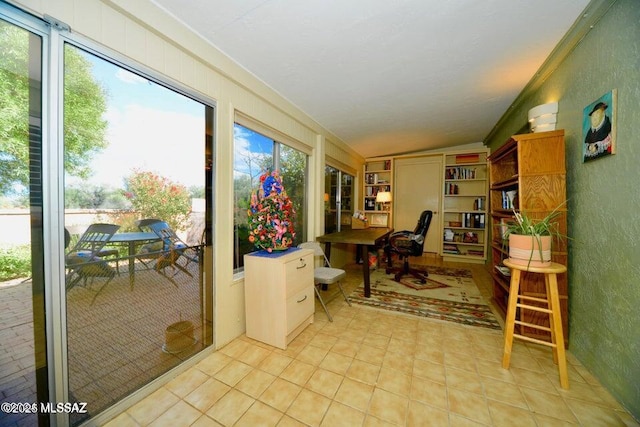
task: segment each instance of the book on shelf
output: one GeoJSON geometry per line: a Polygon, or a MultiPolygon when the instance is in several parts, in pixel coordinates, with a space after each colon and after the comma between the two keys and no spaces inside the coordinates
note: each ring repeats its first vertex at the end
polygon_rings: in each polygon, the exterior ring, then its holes
{"type": "Polygon", "coordinates": [[[450,167],[445,169],[445,179],[454,180],[467,180],[476,178],[476,168],[460,167],[450,167]]]}
{"type": "Polygon", "coordinates": [[[485,214],[481,213],[476,213],[468,212],[461,214],[462,220],[462,227],[467,228],[485,228],[485,214]]]}
{"type": "Polygon", "coordinates": [[[517,204],[517,190],[511,190],[509,191],[502,191],[502,209],[512,209],[516,208],[517,204]]]}
{"type": "Polygon", "coordinates": [[[459,190],[458,186],[457,184],[449,183],[445,183],[445,195],[453,195],[458,194],[459,190]]]}
{"type": "Polygon", "coordinates": [[[443,247],[443,253],[450,254],[459,254],[459,251],[457,246],[456,245],[448,244],[444,244],[443,247]]]}
{"type": "Polygon", "coordinates": [[[466,163],[478,163],[481,156],[477,153],[471,153],[469,154],[460,154],[455,156],[455,159],[457,164],[466,163]]]}

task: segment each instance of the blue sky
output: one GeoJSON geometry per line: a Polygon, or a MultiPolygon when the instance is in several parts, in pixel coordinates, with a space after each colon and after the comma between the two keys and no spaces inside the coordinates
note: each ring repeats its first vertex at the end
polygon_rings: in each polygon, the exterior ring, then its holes
{"type": "MultiPolygon", "coordinates": [[[[234,128],[234,151],[235,155],[234,162],[234,174],[251,174],[245,158],[253,153],[254,157],[258,155],[271,155],[273,150],[273,139],[268,138],[258,133],[244,127],[237,125],[234,128]]],[[[253,171],[254,177],[262,171],[253,171]]]]}
{"type": "MultiPolygon", "coordinates": [[[[137,169],[154,172],[186,186],[204,186],[204,145],[205,111],[204,105],[138,76],[108,62],[89,54],[83,54],[93,65],[92,74],[108,93],[107,111],[104,117],[108,121],[107,139],[109,146],[92,160],[93,175],[88,182],[97,185],[102,184],[118,188],[122,187],[123,178],[137,169]]],[[[79,182],[74,178],[68,178],[67,182],[71,184],[79,182]]]]}
{"type": "MultiPolygon", "coordinates": [[[[205,117],[204,105],[93,55],[80,51],[92,63],[92,75],[107,92],[107,111],[104,117],[108,123],[107,137],[108,147],[97,155],[92,162],[93,175],[89,180],[90,184],[122,188],[123,178],[132,173],[134,169],[148,170],[187,186],[203,186],[204,180],[203,165],[205,117]]],[[[273,140],[255,132],[236,126],[234,130],[235,160],[234,173],[249,173],[245,158],[248,153],[259,154],[271,154],[273,140]]],[[[79,184],[81,180],[67,176],[67,184],[79,184]]]]}

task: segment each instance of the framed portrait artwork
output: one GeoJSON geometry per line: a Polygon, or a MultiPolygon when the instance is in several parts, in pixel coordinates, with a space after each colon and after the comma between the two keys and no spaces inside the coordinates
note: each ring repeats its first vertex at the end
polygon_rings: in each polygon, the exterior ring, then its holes
{"type": "Polygon", "coordinates": [[[583,156],[583,163],[615,154],[616,150],[616,89],[613,89],[585,107],[583,111],[583,146],[582,150],[583,156]]]}

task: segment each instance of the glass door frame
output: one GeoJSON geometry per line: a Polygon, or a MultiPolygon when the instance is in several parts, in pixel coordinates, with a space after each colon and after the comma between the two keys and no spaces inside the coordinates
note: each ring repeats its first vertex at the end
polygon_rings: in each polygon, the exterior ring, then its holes
{"type": "MultiPolygon", "coordinates": [[[[53,20],[44,21],[27,13],[12,5],[0,1],[0,19],[34,34],[42,39],[41,54],[41,114],[42,244],[44,303],[44,332],[46,336],[46,384],[37,383],[37,387],[46,388],[48,402],[61,403],[69,402],[66,307],[64,237],[64,162],[63,111],[64,43],[70,43],[118,65],[144,75],[156,82],[213,108],[212,117],[207,117],[206,152],[207,168],[212,171],[207,177],[206,187],[211,193],[207,199],[205,221],[212,227],[215,210],[213,192],[215,185],[215,142],[214,138],[217,116],[217,105],[215,101],[187,89],[182,85],[93,41],[69,32],[69,26],[53,20]]],[[[69,426],[69,415],[61,412],[40,417],[40,425],[69,426]]],[[[207,303],[215,306],[215,287],[211,276],[207,303]]],[[[213,247],[213,229],[207,227],[206,250],[210,252],[213,247]]],[[[204,263],[210,266],[210,273],[215,270],[212,254],[204,263]]],[[[216,338],[213,334],[211,346],[215,347],[216,338]]],[[[117,403],[113,408],[118,412],[117,403]]]]}
{"type": "MultiPolygon", "coordinates": [[[[55,329],[58,333],[55,337],[55,357],[62,362],[56,365],[57,378],[63,378],[55,384],[62,397],[58,402],[69,402],[69,366],[67,338],[67,306],[65,284],[64,230],[65,215],[64,197],[65,189],[64,180],[58,178],[64,176],[64,131],[63,127],[64,103],[64,50],[67,43],[178,93],[197,101],[212,109],[212,117],[207,117],[206,126],[211,128],[211,132],[206,134],[206,146],[203,140],[203,149],[207,164],[211,166],[211,172],[205,175],[212,180],[203,184],[213,192],[208,195],[205,217],[205,222],[213,226],[215,209],[213,196],[215,169],[215,143],[216,113],[217,105],[215,101],[187,89],[184,85],[154,71],[142,64],[134,61],[117,52],[77,34],[63,30],[51,29],[57,35],[51,39],[51,68],[56,70],[50,73],[55,76],[57,93],[51,93],[51,134],[56,140],[56,152],[52,154],[52,167],[48,182],[53,183],[51,188],[52,212],[57,212],[54,223],[50,224],[54,235],[57,239],[57,258],[50,261],[58,263],[55,267],[57,285],[53,299],[57,312],[53,319],[55,329]]],[[[204,284],[210,288],[205,292],[207,300],[202,309],[210,306],[215,319],[215,289],[213,275],[204,271],[204,284]]],[[[109,416],[120,411],[128,405],[127,400],[137,392],[92,417],[97,423],[105,416],[109,416]]],[[[213,231],[210,227],[206,240],[206,249],[210,254],[213,247],[213,231]]],[[[210,265],[210,273],[214,271],[215,267],[210,259],[205,259],[205,268],[210,265]]],[[[213,329],[209,347],[215,347],[216,338],[213,329]]],[[[139,388],[150,390],[150,384],[159,379],[157,378],[139,388]]],[[[64,426],[69,422],[68,415],[64,414],[64,426]]],[[[170,370],[160,376],[169,374],[170,370]]]]}
{"type": "MultiPolygon", "coordinates": [[[[331,188],[324,188],[324,194],[328,195],[328,200],[324,201],[326,205],[326,209],[331,210],[332,203],[335,203],[335,210],[336,214],[335,223],[335,232],[340,232],[342,227],[342,216],[343,210],[347,212],[349,211],[343,209],[342,199],[343,193],[342,195],[343,177],[345,175],[350,176],[352,180],[351,199],[352,206],[350,210],[352,214],[354,209],[353,204],[355,200],[355,180],[356,174],[347,170],[343,167],[339,167],[331,163],[327,162],[325,165],[323,178],[325,183],[327,182],[326,177],[327,168],[332,168],[331,174],[336,176],[336,193],[335,198],[332,198],[331,188]]],[[[325,223],[325,233],[328,225],[325,223]]],[[[331,180],[329,180],[329,185],[331,185],[331,180]]]]}

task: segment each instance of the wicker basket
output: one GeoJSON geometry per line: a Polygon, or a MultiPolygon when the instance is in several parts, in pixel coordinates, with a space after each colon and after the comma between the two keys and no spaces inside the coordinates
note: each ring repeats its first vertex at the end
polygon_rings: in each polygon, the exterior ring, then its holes
{"type": "Polygon", "coordinates": [[[194,335],[194,326],[192,322],[188,321],[180,321],[167,326],[165,333],[165,343],[163,346],[163,351],[170,353],[178,353],[185,350],[191,346],[196,342],[194,335]]]}

